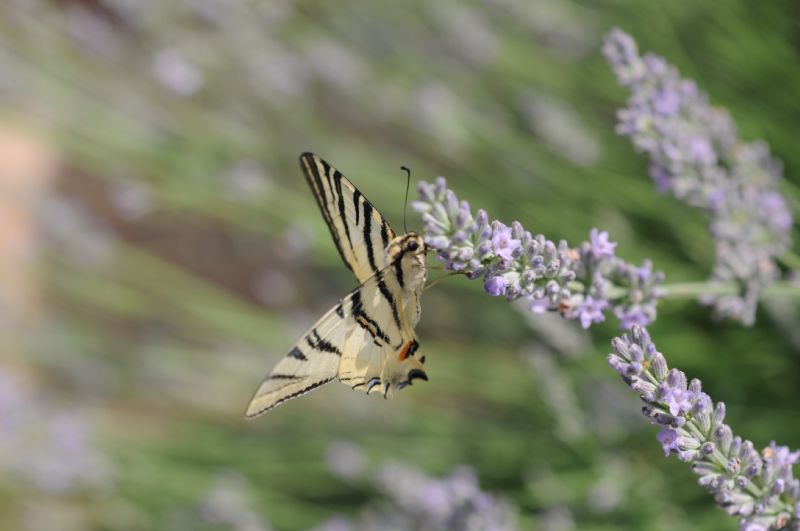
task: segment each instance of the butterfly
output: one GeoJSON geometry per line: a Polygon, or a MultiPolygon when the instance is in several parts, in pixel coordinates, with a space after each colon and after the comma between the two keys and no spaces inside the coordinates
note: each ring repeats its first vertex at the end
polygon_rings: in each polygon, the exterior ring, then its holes
{"type": "Polygon", "coordinates": [[[247,407],[246,418],[253,418],[289,400],[305,394],[335,379],[365,393],[381,392],[387,397],[409,385],[416,379],[428,380],[424,367],[425,358],[418,353],[419,344],[414,330],[420,316],[420,298],[427,278],[426,259],[427,248],[421,236],[412,231],[398,236],[379,212],[348,179],[326,161],[311,152],[300,155],[300,166],[314,195],[341,257],[360,284],[317,321],[275,366],[262,382],[247,407]]]}

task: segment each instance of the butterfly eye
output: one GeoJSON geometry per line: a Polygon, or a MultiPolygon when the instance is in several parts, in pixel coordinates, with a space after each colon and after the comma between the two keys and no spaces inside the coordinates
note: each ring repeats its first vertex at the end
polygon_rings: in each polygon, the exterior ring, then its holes
{"type": "Polygon", "coordinates": [[[419,247],[418,243],[416,241],[412,241],[407,245],[407,249],[410,251],[416,251],[419,247]]]}

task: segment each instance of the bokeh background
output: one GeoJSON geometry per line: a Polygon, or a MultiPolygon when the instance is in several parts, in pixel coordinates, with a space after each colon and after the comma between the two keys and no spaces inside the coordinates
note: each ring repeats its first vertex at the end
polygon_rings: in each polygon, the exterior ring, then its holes
{"type": "MultiPolygon", "coordinates": [[[[432,379],[386,402],[334,384],[247,423],[243,409],[264,374],[311,323],[355,284],[338,256],[296,162],[301,151],[316,151],[344,171],[398,229],[402,226],[403,164],[412,167],[414,180],[444,175],[459,195],[508,223],[517,219],[532,231],[578,243],[594,226],[611,232],[621,256],[636,263],[650,257],[672,282],[705,279],[714,255],[702,215],[654,190],[643,158],[614,133],[615,111],[626,100],[599,52],[602,35],[616,25],[673,63],[731,112],[745,139],[764,138],[786,165],[784,191],[796,211],[800,168],[800,13],[794,0],[763,2],[701,0],[694,2],[515,0],[413,2],[174,0],[4,0],[0,13],[0,528],[41,530],[346,529],[414,529],[424,525],[408,515],[446,512],[454,492],[482,490],[477,512],[503,512],[506,524],[486,529],[735,529],[682,462],[665,458],[634,397],[604,361],[616,323],[595,326],[589,334],[553,316],[530,316],[461,278],[448,279],[426,293],[418,332],[432,379]]],[[[763,302],[753,329],[711,321],[708,310],[691,301],[664,302],[650,332],[670,363],[703,380],[706,392],[727,404],[733,430],[762,446],[772,441],[800,448],[800,336],[797,301],[778,297],[763,302]]]]}

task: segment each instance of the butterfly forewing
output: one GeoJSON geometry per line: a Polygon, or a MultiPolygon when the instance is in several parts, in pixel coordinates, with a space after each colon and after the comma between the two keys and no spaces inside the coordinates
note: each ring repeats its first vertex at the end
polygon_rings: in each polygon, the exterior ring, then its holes
{"type": "Polygon", "coordinates": [[[301,167],[316,199],[336,245],[344,262],[353,272],[359,282],[363,282],[384,266],[386,246],[396,235],[384,218],[347,178],[327,162],[312,153],[304,153],[300,158],[301,167]]]}

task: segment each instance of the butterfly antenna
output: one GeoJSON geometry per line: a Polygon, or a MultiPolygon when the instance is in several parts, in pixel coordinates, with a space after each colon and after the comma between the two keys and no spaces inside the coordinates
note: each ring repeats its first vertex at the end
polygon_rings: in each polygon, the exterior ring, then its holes
{"type": "Polygon", "coordinates": [[[431,282],[424,286],[423,291],[424,292],[428,291],[431,288],[446,278],[456,275],[463,274],[465,273],[458,271],[451,271],[435,279],[431,282]]]}
{"type": "Polygon", "coordinates": [[[411,172],[409,168],[405,166],[401,166],[401,170],[405,171],[407,174],[407,183],[405,195],[404,206],[404,219],[403,217],[404,225],[404,233],[408,233],[406,222],[407,207],[407,203],[410,184],[410,180],[411,172]]]}

